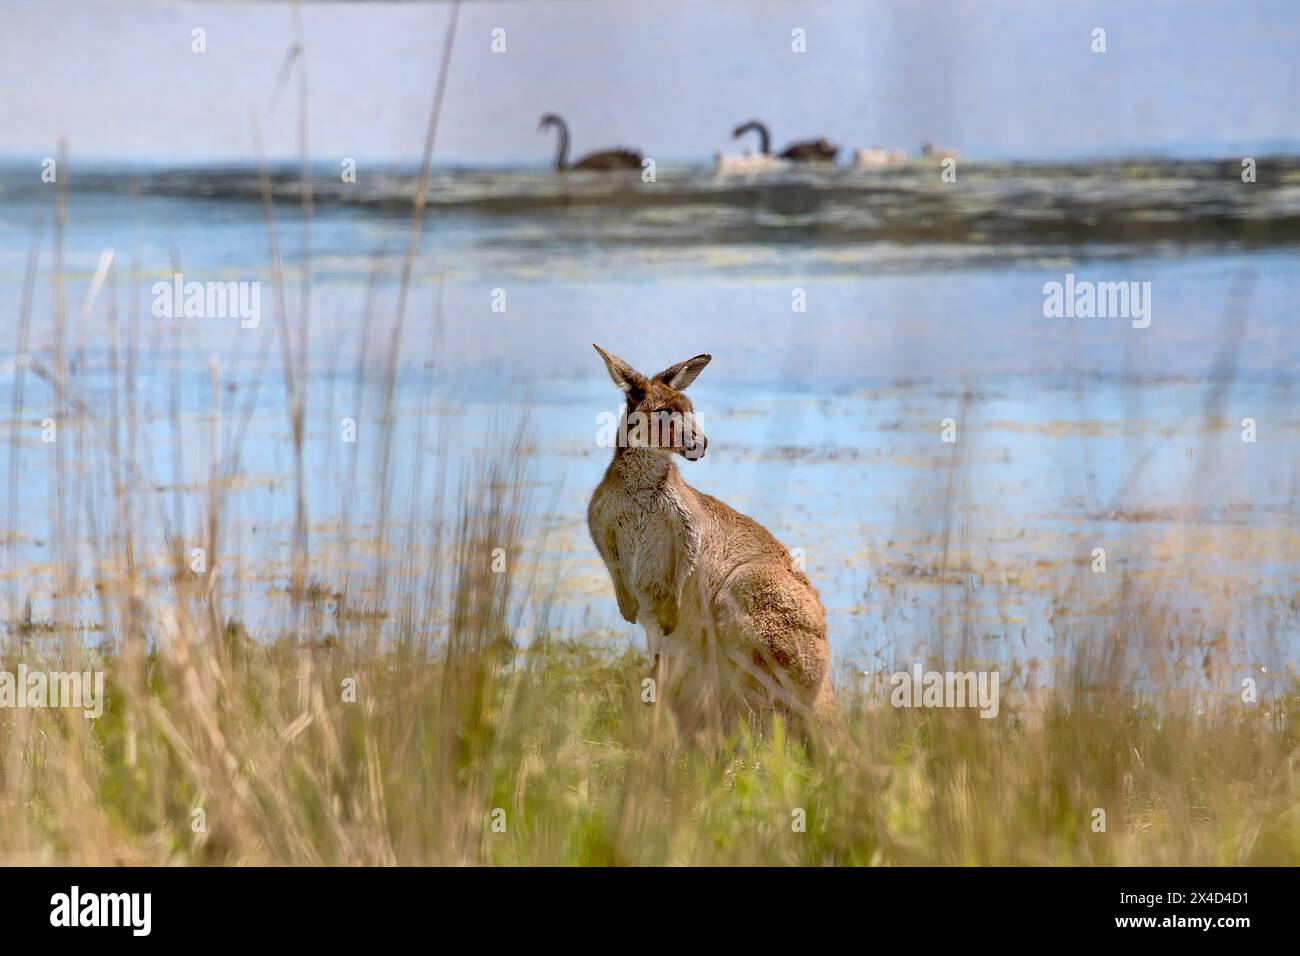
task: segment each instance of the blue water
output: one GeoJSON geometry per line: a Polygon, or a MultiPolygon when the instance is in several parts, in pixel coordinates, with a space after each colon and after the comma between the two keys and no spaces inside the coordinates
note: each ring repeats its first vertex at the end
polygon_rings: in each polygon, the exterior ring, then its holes
{"type": "Polygon", "coordinates": [[[275,168],[274,238],[285,268],[279,289],[255,169],[74,167],[63,232],[69,385],[93,421],[57,447],[41,441],[42,419],[59,415],[60,399],[35,371],[24,372],[21,416],[12,407],[25,262],[39,234],[28,357],[54,369],[60,345],[52,295],[55,192],[18,165],[0,173],[0,356],[7,445],[21,450],[6,502],[5,615],[53,616],[59,586],[51,574],[54,502],[60,455],[85,577],[77,615],[95,635],[94,568],[119,546],[102,535],[112,506],[110,420],[128,401],[120,365],[134,342],[138,470],[126,476],[151,533],[140,543],[146,566],[162,571],[166,542],[193,545],[204,527],[213,442],[224,466],[239,449],[239,478],[227,494],[219,592],[224,610],[270,638],[292,623],[283,606],[293,540],[295,467],[281,355],[286,341],[306,408],[305,485],[312,577],[361,606],[373,599],[375,516],[386,501],[390,576],[455,509],[455,484],[526,418],[533,535],[518,560],[553,597],[552,627],[636,641],[617,616],[604,572],[585,534],[585,502],[610,453],[596,445],[599,417],[619,401],[590,345],[596,342],[649,372],[701,351],[715,358],[691,390],[711,443],[707,460],[682,465],[690,482],[760,520],[801,557],[824,598],[838,659],[856,665],[908,656],[937,641],[973,640],[1005,654],[1051,658],[1067,618],[1083,631],[1128,584],[1171,610],[1167,625],[1192,646],[1230,632],[1238,661],[1286,666],[1297,648],[1297,335],[1300,168],[1289,156],[1262,160],[1269,181],[1245,185],[1230,162],[1146,160],[1020,165],[964,163],[957,184],[945,184],[925,165],[879,175],[844,169],[733,178],[690,164],[666,169],[660,183],[556,177],[541,169],[438,169],[414,252],[405,311],[399,312],[411,171],[397,166],[356,194],[320,178],[310,227],[299,216],[295,170],[275,168]],[[187,280],[260,283],[262,311],[255,329],[234,317],[154,318],[152,286],[181,272],[187,280]],[[1150,283],[1150,327],[1134,328],[1130,317],[1049,318],[1043,287],[1074,281],[1150,283]],[[386,378],[395,375],[390,485],[381,488],[386,378]],[[92,275],[109,248],[114,270],[87,307],[92,275]],[[1091,571],[1094,548],[1107,550],[1106,575],[1091,571]],[[357,422],[357,442],[342,441],[343,418],[357,422]],[[1245,418],[1255,420],[1256,441],[1242,441],[1245,418]],[[941,440],[944,420],[952,418],[956,442],[941,440]]]}

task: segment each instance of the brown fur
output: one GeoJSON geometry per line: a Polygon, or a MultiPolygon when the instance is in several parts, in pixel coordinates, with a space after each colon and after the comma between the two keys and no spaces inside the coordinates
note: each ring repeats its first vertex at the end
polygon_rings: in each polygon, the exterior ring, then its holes
{"type": "MultiPolygon", "coordinates": [[[[803,719],[833,722],[836,708],[828,677],[830,655],[823,608],[816,590],[785,549],[764,527],[718,500],[691,487],[683,480],[672,457],[703,449],[705,438],[693,421],[675,433],[672,447],[618,447],[601,483],[595,489],[588,508],[589,530],[610,574],[621,616],[645,628],[649,651],[658,658],[661,679],[656,692],[669,703],[681,731],[691,737],[710,727],[725,728],[734,718],[775,710],[803,719]]],[[[610,373],[627,398],[625,413],[664,411],[693,413],[693,406],[682,392],[711,358],[702,354],[648,378],[597,347],[610,373]]]]}

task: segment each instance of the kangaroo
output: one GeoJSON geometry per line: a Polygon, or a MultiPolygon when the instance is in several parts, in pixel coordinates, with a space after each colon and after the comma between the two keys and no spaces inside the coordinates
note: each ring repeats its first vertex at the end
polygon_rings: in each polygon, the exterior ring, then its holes
{"type": "Polygon", "coordinates": [[[588,505],[589,531],[610,575],[621,617],[644,628],[649,653],[656,659],[657,697],[667,700],[681,734],[695,737],[711,726],[722,728],[736,718],[775,710],[797,718],[806,728],[836,724],[837,713],[828,676],[830,653],[819,594],[782,546],[764,527],[715,498],[686,484],[673,458],[702,459],[708,444],[684,391],[712,359],[707,353],[692,357],[647,378],[624,361],[594,345],[625,400],[613,458],[588,505]]]}

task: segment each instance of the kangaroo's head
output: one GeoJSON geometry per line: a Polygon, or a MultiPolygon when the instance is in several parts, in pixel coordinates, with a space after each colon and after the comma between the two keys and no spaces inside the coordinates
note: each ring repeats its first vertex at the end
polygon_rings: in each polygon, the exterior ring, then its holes
{"type": "Polygon", "coordinates": [[[664,454],[679,454],[690,461],[703,458],[708,440],[695,419],[693,404],[684,392],[711,359],[710,354],[700,354],[673,365],[652,376],[644,376],[624,361],[597,346],[593,346],[603,359],[612,381],[625,395],[626,429],[620,429],[620,441],[626,433],[626,447],[654,449],[664,454]]]}

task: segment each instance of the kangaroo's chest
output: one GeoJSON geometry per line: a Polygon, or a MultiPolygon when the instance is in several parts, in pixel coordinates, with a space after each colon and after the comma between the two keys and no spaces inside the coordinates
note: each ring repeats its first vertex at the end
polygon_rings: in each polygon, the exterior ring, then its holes
{"type": "Polygon", "coordinates": [[[693,552],[691,516],[670,490],[659,489],[652,493],[632,495],[615,488],[608,489],[597,498],[592,534],[608,534],[614,545],[619,567],[625,581],[639,596],[648,591],[659,591],[671,584],[679,562],[685,553],[693,552]]]}
{"type": "Polygon", "coordinates": [[[648,502],[631,500],[621,502],[616,509],[613,522],[613,532],[620,565],[628,580],[643,588],[656,582],[671,578],[673,571],[673,557],[676,545],[676,522],[670,509],[659,501],[648,502]]]}

